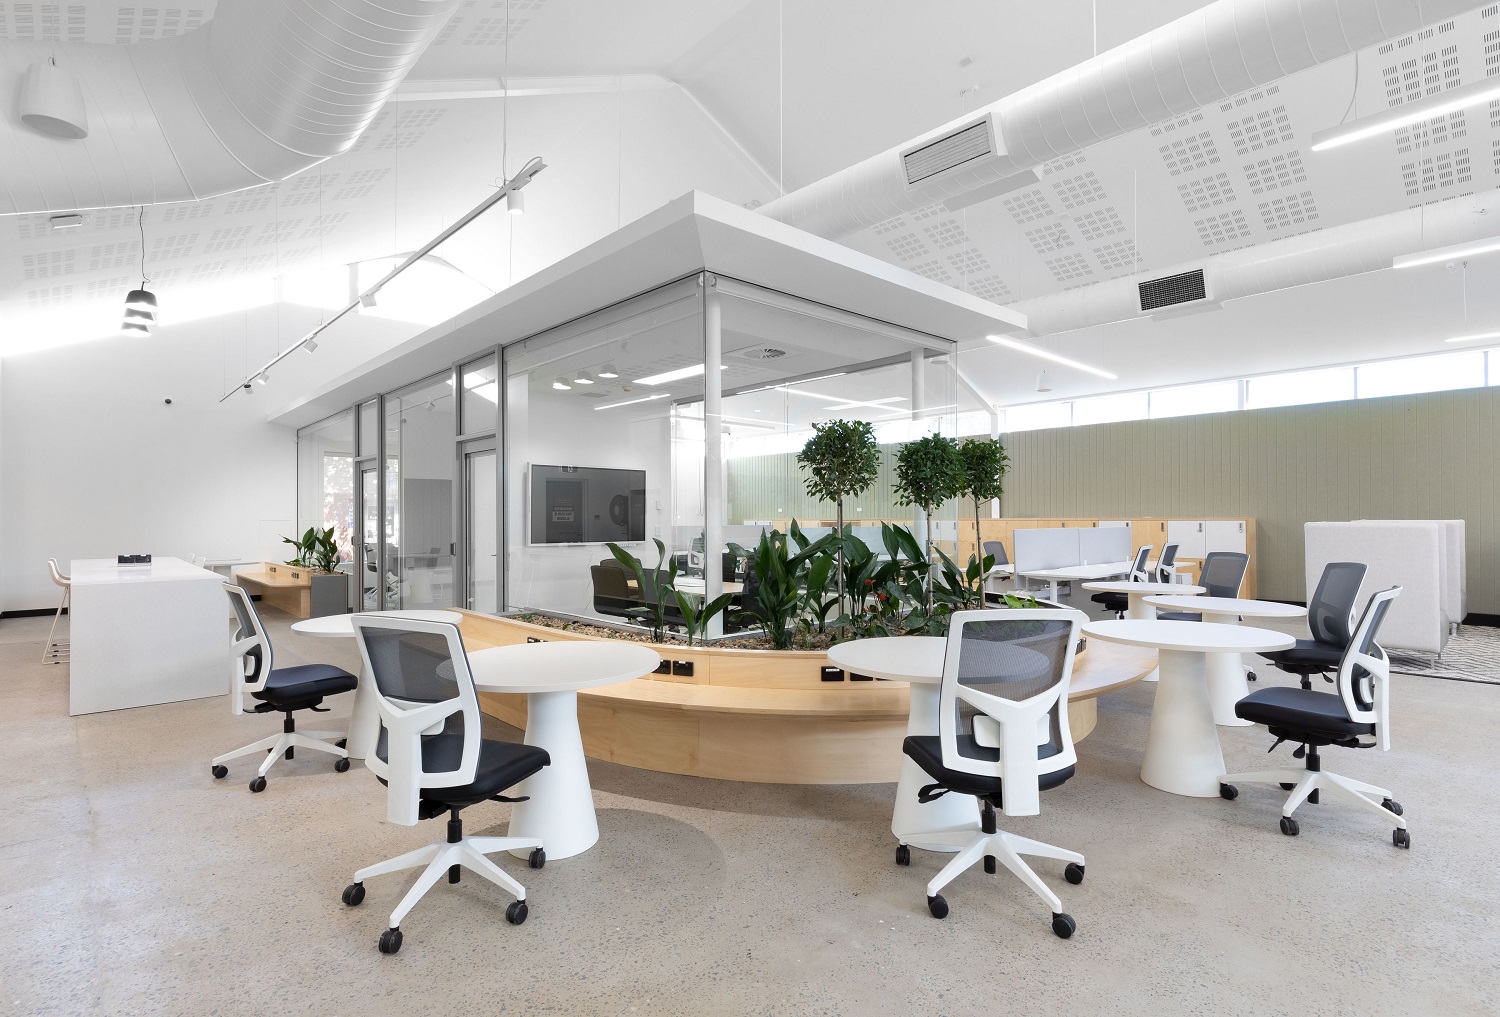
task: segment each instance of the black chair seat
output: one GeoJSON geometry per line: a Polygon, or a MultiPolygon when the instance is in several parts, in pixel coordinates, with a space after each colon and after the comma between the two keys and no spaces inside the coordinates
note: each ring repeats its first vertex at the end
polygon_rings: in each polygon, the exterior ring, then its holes
{"type": "Polygon", "coordinates": [[[358,683],[357,677],[331,664],[307,664],[271,670],[263,689],[252,693],[252,697],[279,708],[309,701],[318,702],[324,697],[354,690],[358,683]]]}
{"type": "Polygon", "coordinates": [[[1235,712],[1237,717],[1268,727],[1275,735],[1293,740],[1326,739],[1340,740],[1374,733],[1374,724],[1350,721],[1340,695],[1288,687],[1273,687],[1258,690],[1237,702],[1235,712]]]}
{"type": "Polygon", "coordinates": [[[1095,594],[1091,597],[1092,602],[1100,604],[1109,610],[1117,612],[1125,612],[1129,607],[1128,595],[1116,592],[1102,592],[1095,594]]]}
{"type": "Polygon", "coordinates": [[[1169,620],[1199,622],[1203,621],[1201,613],[1179,611],[1158,611],[1156,616],[1158,620],[1169,620]]]}
{"type": "MultiPolygon", "coordinates": [[[[903,751],[911,758],[937,783],[956,792],[998,798],[1002,795],[1002,780],[950,769],[943,765],[940,736],[909,736],[904,739],[903,751]]],[[[992,762],[999,761],[999,749],[980,746],[972,736],[961,736],[957,738],[960,754],[992,762]]],[[[1059,786],[1074,775],[1075,767],[1070,766],[1054,772],[1039,775],[1039,790],[1046,790],[1059,786]]],[[[1038,759],[1044,758],[1056,752],[1044,752],[1044,746],[1038,748],[1038,759]]]]}
{"type": "Polygon", "coordinates": [[[1291,649],[1268,652],[1261,655],[1278,665],[1285,665],[1287,670],[1308,669],[1317,672],[1338,670],[1344,652],[1343,648],[1311,640],[1299,639],[1291,649]]]}
{"type": "MultiPolygon", "coordinates": [[[[489,799],[524,780],[550,764],[550,756],[545,749],[523,744],[483,739],[481,745],[474,780],[468,784],[449,787],[422,788],[418,794],[423,801],[461,808],[489,799]]],[[[422,770],[429,772],[452,771],[460,765],[463,746],[462,734],[454,732],[422,738],[422,770]]],[[[376,747],[376,757],[387,761],[388,733],[382,726],[376,747]]]]}

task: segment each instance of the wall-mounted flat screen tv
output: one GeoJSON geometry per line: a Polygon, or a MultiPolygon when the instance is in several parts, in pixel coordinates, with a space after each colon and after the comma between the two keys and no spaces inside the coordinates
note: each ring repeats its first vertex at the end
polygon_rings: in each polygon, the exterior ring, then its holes
{"type": "Polygon", "coordinates": [[[641,470],[531,464],[529,468],[529,543],[534,544],[564,544],[613,542],[636,542],[645,541],[646,473],[641,470]]]}

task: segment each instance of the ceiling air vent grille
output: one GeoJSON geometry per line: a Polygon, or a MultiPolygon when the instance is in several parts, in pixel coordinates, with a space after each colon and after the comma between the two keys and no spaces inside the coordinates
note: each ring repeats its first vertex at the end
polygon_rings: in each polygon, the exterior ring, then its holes
{"type": "Polygon", "coordinates": [[[912,185],[969,162],[995,154],[989,127],[989,119],[985,119],[902,154],[907,184],[912,185]]]}
{"type": "Polygon", "coordinates": [[[1202,269],[1138,283],[1140,307],[1143,312],[1184,303],[1205,300],[1208,294],[1202,269]]]}
{"type": "Polygon", "coordinates": [[[774,347],[753,347],[738,351],[735,355],[745,360],[770,360],[780,358],[786,355],[786,350],[774,347]]]}

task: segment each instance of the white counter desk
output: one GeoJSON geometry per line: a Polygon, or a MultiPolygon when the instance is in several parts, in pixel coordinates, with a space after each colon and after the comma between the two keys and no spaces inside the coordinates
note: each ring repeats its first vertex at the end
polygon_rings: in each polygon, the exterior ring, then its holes
{"type": "Polygon", "coordinates": [[[70,565],[72,589],[71,604],[70,715],[75,715],[224,695],[229,687],[229,608],[222,586],[225,577],[177,558],[156,557],[150,565],[120,566],[112,559],[73,560],[70,565]]]}

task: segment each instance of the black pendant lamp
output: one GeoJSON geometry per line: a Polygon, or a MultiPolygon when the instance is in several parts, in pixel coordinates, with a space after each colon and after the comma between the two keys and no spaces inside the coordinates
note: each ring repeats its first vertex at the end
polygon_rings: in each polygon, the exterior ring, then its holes
{"type": "Polygon", "coordinates": [[[143,225],[143,206],[138,214],[138,223],[141,233],[142,261],[142,281],[140,287],[132,290],[127,294],[121,332],[127,334],[150,334],[152,327],[156,324],[158,304],[155,294],[146,288],[149,281],[145,274],[145,245],[143,225]]]}

